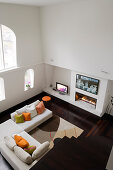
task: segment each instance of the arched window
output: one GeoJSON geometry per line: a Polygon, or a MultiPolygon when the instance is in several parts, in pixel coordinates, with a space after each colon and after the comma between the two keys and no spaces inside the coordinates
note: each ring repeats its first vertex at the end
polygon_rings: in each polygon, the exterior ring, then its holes
{"type": "Polygon", "coordinates": [[[34,86],[34,70],[32,69],[28,69],[25,73],[25,80],[24,84],[25,82],[24,89],[25,91],[29,89],[29,88],[33,88],[34,86]]]}
{"type": "Polygon", "coordinates": [[[5,90],[4,83],[4,79],[0,77],[0,101],[4,100],[5,98],[5,90]]]}
{"type": "Polygon", "coordinates": [[[0,25],[0,70],[3,70],[9,68],[15,67],[17,66],[16,51],[16,37],[14,32],[9,28],[3,25],[0,25]]]}

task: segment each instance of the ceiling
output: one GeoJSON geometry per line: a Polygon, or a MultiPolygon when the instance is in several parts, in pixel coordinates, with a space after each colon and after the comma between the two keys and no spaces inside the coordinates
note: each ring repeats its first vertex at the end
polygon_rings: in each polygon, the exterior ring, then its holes
{"type": "Polygon", "coordinates": [[[0,0],[0,3],[5,3],[16,4],[29,5],[38,6],[42,6],[54,4],[62,2],[72,1],[70,0],[0,0]]]}

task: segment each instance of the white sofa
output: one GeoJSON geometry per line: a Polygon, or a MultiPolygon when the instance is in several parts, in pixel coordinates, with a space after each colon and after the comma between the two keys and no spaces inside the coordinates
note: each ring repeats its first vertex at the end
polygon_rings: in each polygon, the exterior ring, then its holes
{"type": "MultiPolygon", "coordinates": [[[[41,124],[47,120],[52,117],[52,111],[51,111],[46,108],[44,112],[41,114],[34,117],[33,117],[31,121],[26,121],[23,123],[18,123],[18,124],[21,128],[27,132],[31,131],[33,129],[41,124]]],[[[11,118],[14,122],[15,120],[15,114],[17,114],[16,110],[14,113],[11,113],[11,118]]],[[[38,99],[37,101],[29,105],[32,106],[30,105],[35,104],[35,107],[39,101],[38,99]]],[[[25,111],[24,108],[25,110],[27,106],[26,106],[21,109],[24,111],[25,111]]]]}
{"type": "MultiPolygon", "coordinates": [[[[9,163],[14,169],[15,170],[28,170],[33,166],[40,160],[43,155],[44,157],[44,154],[40,157],[34,161],[33,162],[33,163],[29,165],[20,160],[15,154],[14,151],[10,150],[6,145],[4,141],[2,141],[0,145],[1,154],[3,155],[3,156],[9,163]]],[[[36,145],[34,146],[39,147],[41,144],[27,133],[24,131],[20,133],[19,134],[19,135],[26,139],[29,143],[31,145],[36,145]]],[[[45,153],[45,154],[49,151],[49,147],[48,149],[45,153]]]]}
{"type": "MultiPolygon", "coordinates": [[[[45,111],[41,114],[34,117],[33,117],[31,121],[26,121],[23,123],[18,123],[17,125],[21,127],[21,128],[27,132],[29,132],[33,129],[41,124],[47,120],[52,117],[52,111],[51,111],[47,109],[45,109],[45,111]]],[[[14,121],[13,117],[16,113],[14,114],[13,112],[13,115],[11,113],[11,117],[13,121],[14,121]]]]}
{"type": "MultiPolygon", "coordinates": [[[[29,165],[23,162],[15,155],[14,151],[10,150],[6,145],[4,141],[4,136],[12,136],[14,134],[18,134],[24,138],[28,141],[30,145],[40,146],[41,144],[27,133],[25,133],[30,131],[44,122],[48,119],[52,117],[52,111],[45,109],[45,111],[43,113],[32,118],[31,121],[25,121],[24,123],[20,123],[16,124],[15,119],[15,114],[17,114],[17,112],[11,113],[11,119],[10,119],[5,122],[1,124],[0,125],[0,132],[1,130],[0,137],[1,140],[0,145],[0,149],[1,153],[4,157],[15,170],[29,170],[34,164],[38,162],[41,157],[40,156],[37,160],[33,161],[33,163],[29,165]]],[[[18,110],[22,110],[21,109],[24,111],[25,108],[26,110],[26,106],[18,110]]],[[[35,102],[29,105],[35,104],[36,105],[38,101],[35,102]]],[[[44,155],[43,153],[42,157],[44,155]]],[[[48,147],[48,149],[47,152],[49,149],[48,147]]]]}

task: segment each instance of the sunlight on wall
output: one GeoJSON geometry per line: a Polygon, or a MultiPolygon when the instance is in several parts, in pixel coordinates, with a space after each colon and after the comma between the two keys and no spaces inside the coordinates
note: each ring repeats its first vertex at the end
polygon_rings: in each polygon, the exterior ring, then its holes
{"type": "Polygon", "coordinates": [[[28,69],[25,73],[25,78],[24,85],[24,89],[25,91],[29,89],[29,88],[33,88],[34,86],[34,70],[32,69],[28,69]]]}
{"type": "Polygon", "coordinates": [[[4,80],[3,78],[0,78],[0,101],[4,100],[5,98],[5,93],[4,80]]]}

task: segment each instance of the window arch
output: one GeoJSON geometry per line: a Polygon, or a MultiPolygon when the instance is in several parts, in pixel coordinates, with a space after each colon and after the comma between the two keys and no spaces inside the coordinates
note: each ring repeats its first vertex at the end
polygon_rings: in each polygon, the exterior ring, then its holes
{"type": "Polygon", "coordinates": [[[0,25],[0,70],[3,70],[9,68],[15,67],[17,66],[16,51],[16,37],[14,32],[9,28],[3,25],[0,25]]]}
{"type": "Polygon", "coordinates": [[[0,77],[0,101],[4,100],[5,98],[5,90],[4,83],[4,79],[0,77]]]}
{"type": "Polygon", "coordinates": [[[28,69],[25,73],[25,78],[24,85],[24,89],[25,91],[29,89],[29,88],[33,88],[34,86],[34,70],[32,69],[28,69]]]}

